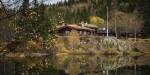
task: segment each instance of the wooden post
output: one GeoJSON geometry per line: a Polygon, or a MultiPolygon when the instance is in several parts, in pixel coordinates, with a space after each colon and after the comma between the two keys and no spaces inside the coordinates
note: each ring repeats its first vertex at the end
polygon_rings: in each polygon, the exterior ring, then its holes
{"type": "Polygon", "coordinates": [[[108,24],[108,6],[106,7],[107,9],[107,29],[106,27],[107,31],[106,29],[107,33],[107,38],[109,35],[108,24]]]}

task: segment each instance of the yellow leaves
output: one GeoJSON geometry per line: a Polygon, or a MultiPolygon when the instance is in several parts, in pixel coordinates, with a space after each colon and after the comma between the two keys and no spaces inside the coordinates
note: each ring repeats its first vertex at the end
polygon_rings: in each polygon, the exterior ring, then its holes
{"type": "Polygon", "coordinates": [[[31,63],[29,64],[28,65],[28,70],[31,69],[37,65],[35,63],[31,63]]]}
{"type": "Polygon", "coordinates": [[[17,27],[14,29],[16,33],[18,33],[22,31],[23,29],[21,27],[17,27]]]}
{"type": "Polygon", "coordinates": [[[79,41],[79,33],[77,31],[73,30],[70,32],[68,38],[69,36],[68,41],[72,42],[75,41],[79,41]]]}
{"type": "Polygon", "coordinates": [[[56,60],[58,63],[57,62],[57,67],[61,67],[60,66],[65,64],[65,62],[68,58],[68,54],[58,53],[60,54],[57,54],[56,60]]]}
{"type": "Polygon", "coordinates": [[[37,12],[31,12],[30,15],[37,15],[37,12]]]}
{"type": "Polygon", "coordinates": [[[68,52],[65,46],[65,42],[64,38],[60,37],[52,39],[52,42],[50,43],[53,43],[53,48],[55,48],[55,51],[59,53],[67,53],[68,52]]]}
{"type": "Polygon", "coordinates": [[[69,34],[68,38],[67,38],[70,49],[76,49],[77,47],[80,43],[80,37],[79,33],[75,30],[72,30],[69,34]]]}
{"type": "Polygon", "coordinates": [[[62,37],[60,36],[56,36],[57,38],[51,40],[52,44],[53,42],[53,46],[52,46],[54,50],[55,47],[55,51],[59,53],[68,53],[72,51],[70,50],[74,50],[78,49],[78,48],[80,44],[80,36],[77,31],[73,30],[68,34],[67,38],[62,37]]]}
{"type": "Polygon", "coordinates": [[[28,17],[28,19],[32,19],[36,17],[36,16],[40,16],[36,13],[38,12],[34,12],[34,11],[30,13],[28,17]]]}
{"type": "Polygon", "coordinates": [[[32,41],[28,41],[27,44],[27,49],[36,48],[36,42],[35,42],[31,40],[32,41]]]}
{"type": "Polygon", "coordinates": [[[69,71],[69,75],[78,75],[80,67],[80,64],[78,63],[70,63],[68,67],[69,71]]]}
{"type": "Polygon", "coordinates": [[[29,51],[29,49],[35,50],[39,50],[43,48],[43,39],[39,37],[38,41],[31,40],[27,41],[26,47],[29,51]]]}
{"type": "Polygon", "coordinates": [[[91,16],[90,19],[90,24],[96,25],[102,27],[104,24],[104,19],[101,18],[97,16],[91,16]]]}

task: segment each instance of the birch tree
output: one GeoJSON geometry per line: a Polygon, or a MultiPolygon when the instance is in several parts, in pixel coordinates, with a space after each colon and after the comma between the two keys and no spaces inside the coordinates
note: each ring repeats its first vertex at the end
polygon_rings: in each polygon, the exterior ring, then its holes
{"type": "Polygon", "coordinates": [[[109,24],[110,22],[110,28],[113,33],[114,31],[116,35],[123,33],[125,33],[125,34],[127,38],[127,33],[134,33],[134,35],[135,39],[137,34],[139,31],[140,33],[143,27],[143,21],[141,17],[136,13],[125,13],[120,11],[116,11],[118,12],[115,12],[111,18],[109,24]]]}

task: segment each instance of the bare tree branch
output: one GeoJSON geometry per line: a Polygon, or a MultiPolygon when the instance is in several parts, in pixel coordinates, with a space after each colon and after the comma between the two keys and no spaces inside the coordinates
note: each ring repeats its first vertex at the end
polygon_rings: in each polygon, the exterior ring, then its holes
{"type": "Polygon", "coordinates": [[[3,4],[2,0],[0,0],[0,2],[2,6],[2,8],[7,16],[8,16],[7,11],[4,4],[3,4]]]}
{"type": "Polygon", "coordinates": [[[16,13],[9,15],[5,17],[0,18],[0,21],[2,21],[6,19],[10,18],[17,15],[17,14],[21,12],[21,11],[22,10],[16,12],[16,13]]]}

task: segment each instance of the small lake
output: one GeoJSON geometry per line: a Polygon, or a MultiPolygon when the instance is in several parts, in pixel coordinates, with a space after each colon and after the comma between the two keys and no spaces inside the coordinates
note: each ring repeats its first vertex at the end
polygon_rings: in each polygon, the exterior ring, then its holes
{"type": "Polygon", "coordinates": [[[34,57],[16,58],[7,58],[1,57],[0,60],[0,75],[150,75],[150,55],[138,56],[139,57],[128,56],[110,55],[105,56],[103,55],[74,55],[62,54],[58,54],[56,55],[46,56],[38,57],[34,57]]]}

